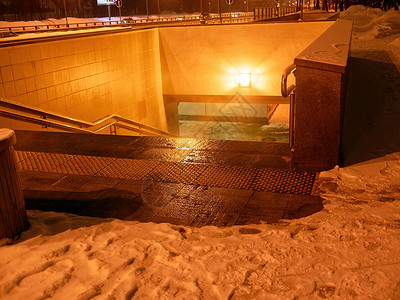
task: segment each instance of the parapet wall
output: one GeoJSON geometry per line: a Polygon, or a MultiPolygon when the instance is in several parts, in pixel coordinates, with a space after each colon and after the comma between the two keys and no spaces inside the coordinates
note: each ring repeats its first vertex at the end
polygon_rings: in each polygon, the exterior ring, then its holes
{"type": "Polygon", "coordinates": [[[294,59],[295,67],[296,84],[294,108],[294,135],[292,154],[292,167],[296,169],[318,171],[331,169],[340,163],[341,132],[342,132],[349,53],[352,30],[352,21],[346,20],[339,20],[305,49],[294,59]]]}
{"type": "MultiPolygon", "coordinates": [[[[23,45],[4,47],[0,48],[0,96],[28,105],[82,120],[92,122],[113,113],[120,115],[159,129],[166,130],[165,115],[162,94],[162,88],[158,29],[146,30],[53,40],[40,39],[36,42],[23,45]]],[[[0,127],[6,127],[16,129],[27,128],[32,129],[32,125],[24,125],[15,121],[0,119],[0,127]]]]}

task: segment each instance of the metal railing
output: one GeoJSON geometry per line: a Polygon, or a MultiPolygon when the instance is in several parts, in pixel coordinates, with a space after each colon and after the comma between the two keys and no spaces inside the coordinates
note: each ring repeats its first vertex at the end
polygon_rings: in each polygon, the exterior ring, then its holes
{"type": "MultiPolygon", "coordinates": [[[[42,24],[36,25],[10,26],[0,27],[0,33],[10,33],[14,34],[44,31],[51,31],[75,29],[109,27],[122,26],[145,25],[153,25],[175,23],[182,24],[186,23],[190,25],[196,24],[200,24],[200,16],[178,16],[176,17],[172,17],[164,18],[166,17],[157,18],[139,19],[125,18],[120,20],[80,22],[64,24],[42,24]]],[[[252,21],[254,18],[254,12],[248,13],[232,13],[232,15],[228,13],[222,14],[222,23],[240,23],[252,21]]],[[[217,14],[213,14],[206,17],[206,23],[220,23],[220,16],[217,14]]]]}
{"type": "Polygon", "coordinates": [[[40,125],[44,128],[53,128],[69,132],[86,133],[99,133],[108,128],[110,129],[110,134],[117,135],[118,129],[122,128],[131,132],[135,132],[138,135],[160,136],[169,137],[177,137],[174,135],[169,133],[140,123],[123,117],[116,114],[109,115],[95,122],[88,122],[68,117],[55,113],[33,107],[16,102],[8,100],[4,98],[0,98],[0,116],[30,123],[40,125]]]}
{"type": "Polygon", "coordinates": [[[254,19],[255,21],[268,19],[280,17],[290,14],[295,13],[297,10],[295,6],[287,7],[279,7],[279,8],[275,6],[276,7],[255,7],[254,10],[254,19]]]}
{"type": "Polygon", "coordinates": [[[293,149],[294,143],[294,128],[295,108],[294,110],[295,102],[295,91],[296,87],[295,84],[291,84],[288,89],[287,84],[287,79],[290,74],[294,74],[296,67],[294,64],[290,65],[284,69],[281,80],[281,93],[284,98],[286,98],[290,95],[290,106],[289,127],[289,144],[291,149],[293,149]]]}
{"type": "Polygon", "coordinates": [[[289,86],[289,89],[287,86],[287,79],[289,75],[293,73],[294,74],[295,69],[296,71],[296,66],[293,64],[292,64],[287,67],[284,70],[282,74],[281,83],[281,93],[284,98],[287,98],[295,89],[295,85],[293,84],[289,86]]]}

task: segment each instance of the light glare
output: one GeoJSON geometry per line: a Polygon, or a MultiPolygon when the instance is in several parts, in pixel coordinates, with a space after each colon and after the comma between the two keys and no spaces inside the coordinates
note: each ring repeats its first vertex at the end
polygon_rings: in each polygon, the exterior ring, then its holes
{"type": "Polygon", "coordinates": [[[251,73],[240,73],[239,76],[239,86],[242,87],[250,87],[251,83],[251,73]]]}

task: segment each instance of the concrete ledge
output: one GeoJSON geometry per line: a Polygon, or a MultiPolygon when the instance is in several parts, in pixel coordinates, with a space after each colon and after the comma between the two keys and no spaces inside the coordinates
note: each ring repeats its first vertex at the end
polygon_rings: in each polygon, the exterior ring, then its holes
{"type": "Polygon", "coordinates": [[[347,63],[350,47],[352,28],[352,20],[338,20],[320,36],[297,56],[293,62],[298,66],[302,66],[336,72],[344,73],[347,63]]]}

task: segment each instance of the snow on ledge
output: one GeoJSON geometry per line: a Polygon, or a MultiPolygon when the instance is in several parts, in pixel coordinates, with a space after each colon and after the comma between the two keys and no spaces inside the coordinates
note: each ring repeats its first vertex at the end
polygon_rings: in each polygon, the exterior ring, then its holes
{"type": "Polygon", "coordinates": [[[7,140],[13,136],[15,134],[13,130],[5,128],[0,128],[0,142],[7,140]]]}
{"type": "Polygon", "coordinates": [[[0,151],[3,151],[4,149],[8,149],[9,147],[14,145],[16,142],[15,132],[13,130],[5,128],[0,128],[0,151]]]}
{"type": "Polygon", "coordinates": [[[296,65],[301,66],[309,67],[331,71],[344,73],[347,63],[350,47],[350,43],[352,31],[352,20],[338,20],[296,57],[294,61],[296,65]]]}

